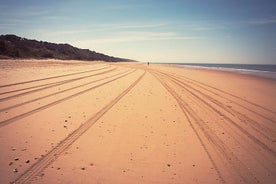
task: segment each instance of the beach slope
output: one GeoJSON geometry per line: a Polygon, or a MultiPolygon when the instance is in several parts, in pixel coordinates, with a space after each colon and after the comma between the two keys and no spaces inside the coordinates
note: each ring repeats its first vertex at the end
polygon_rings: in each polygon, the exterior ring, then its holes
{"type": "Polygon", "coordinates": [[[146,65],[139,63],[116,63],[46,60],[1,60],[0,68],[0,183],[102,183],[144,183],[148,184],[187,183],[274,183],[276,179],[276,100],[275,96],[276,88],[275,80],[227,72],[202,69],[196,69],[166,65],[146,65]]]}

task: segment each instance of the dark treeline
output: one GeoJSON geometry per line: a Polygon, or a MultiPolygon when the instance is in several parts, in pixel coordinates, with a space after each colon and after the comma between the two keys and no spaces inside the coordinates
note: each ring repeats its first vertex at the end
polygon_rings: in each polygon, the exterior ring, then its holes
{"type": "Polygon", "coordinates": [[[111,62],[126,61],[132,61],[132,60],[114,57],[92,51],[88,49],[80,49],[72,46],[68,44],[58,44],[35,40],[31,40],[24,38],[19,37],[15,35],[0,35],[0,58],[4,58],[6,59],[10,58],[23,59],[51,59],[74,60],[85,60],[90,61],[99,60],[111,62]]]}

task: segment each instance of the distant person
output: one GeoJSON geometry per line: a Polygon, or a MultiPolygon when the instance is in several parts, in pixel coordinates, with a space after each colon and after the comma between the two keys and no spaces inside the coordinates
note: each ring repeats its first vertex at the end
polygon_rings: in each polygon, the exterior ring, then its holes
{"type": "Polygon", "coordinates": [[[148,67],[149,66],[149,62],[147,62],[148,67]]]}

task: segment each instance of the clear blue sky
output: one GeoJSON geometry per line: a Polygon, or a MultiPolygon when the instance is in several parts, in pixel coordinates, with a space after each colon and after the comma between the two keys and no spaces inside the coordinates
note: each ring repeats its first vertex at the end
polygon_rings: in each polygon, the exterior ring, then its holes
{"type": "Polygon", "coordinates": [[[58,43],[68,43],[77,47],[86,48],[111,55],[144,61],[159,62],[200,62],[233,63],[265,63],[276,64],[276,0],[89,0],[49,0],[45,1],[33,0],[0,0],[0,34],[15,34],[22,37],[58,43]]]}

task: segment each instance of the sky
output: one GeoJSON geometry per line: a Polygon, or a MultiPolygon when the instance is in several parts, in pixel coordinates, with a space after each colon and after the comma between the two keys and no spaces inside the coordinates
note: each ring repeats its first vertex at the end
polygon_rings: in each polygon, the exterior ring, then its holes
{"type": "Polygon", "coordinates": [[[57,43],[68,43],[76,47],[88,49],[114,56],[146,62],[164,62],[213,63],[272,64],[276,64],[276,0],[89,0],[49,0],[45,1],[35,0],[0,0],[0,34],[14,34],[26,38],[57,43]]]}

